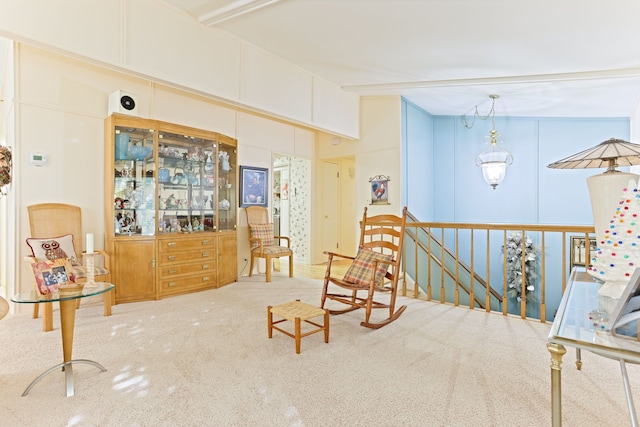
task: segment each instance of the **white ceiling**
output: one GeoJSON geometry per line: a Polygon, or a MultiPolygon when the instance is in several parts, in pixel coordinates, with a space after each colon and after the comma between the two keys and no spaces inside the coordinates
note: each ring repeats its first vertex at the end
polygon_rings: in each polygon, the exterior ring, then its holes
{"type": "Polygon", "coordinates": [[[434,115],[459,115],[473,113],[474,105],[479,105],[481,114],[487,114],[491,104],[488,95],[497,93],[496,116],[586,117],[629,117],[634,115],[640,99],[640,0],[268,0],[164,0],[169,4],[185,12],[201,23],[228,32],[359,95],[401,95],[434,115]]]}

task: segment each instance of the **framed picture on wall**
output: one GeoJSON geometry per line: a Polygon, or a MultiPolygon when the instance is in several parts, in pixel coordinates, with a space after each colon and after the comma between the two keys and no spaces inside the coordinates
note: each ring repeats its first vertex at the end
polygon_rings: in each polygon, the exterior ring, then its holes
{"type": "Polygon", "coordinates": [[[240,207],[257,206],[268,207],[268,169],[248,166],[240,166],[240,207]]]}
{"type": "Polygon", "coordinates": [[[389,192],[388,185],[390,178],[387,176],[381,175],[377,175],[369,180],[371,187],[370,191],[371,193],[371,205],[389,205],[388,192],[389,192]]]}

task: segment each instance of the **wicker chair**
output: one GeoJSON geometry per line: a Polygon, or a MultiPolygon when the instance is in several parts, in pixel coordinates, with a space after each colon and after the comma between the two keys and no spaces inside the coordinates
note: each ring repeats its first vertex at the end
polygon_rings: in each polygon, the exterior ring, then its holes
{"type": "Polygon", "coordinates": [[[273,223],[269,223],[268,211],[265,207],[252,206],[245,208],[249,229],[249,240],[251,248],[251,252],[249,276],[251,277],[253,273],[254,263],[254,258],[264,258],[266,262],[266,283],[271,281],[271,266],[273,258],[289,257],[289,277],[293,277],[293,252],[290,247],[290,238],[283,236],[274,236],[273,223]],[[281,246],[275,242],[282,240],[286,241],[286,246],[281,246]]]}
{"type": "Polygon", "coordinates": [[[321,300],[321,307],[324,308],[328,299],[349,306],[343,309],[329,309],[330,314],[341,314],[362,308],[366,310],[365,319],[360,325],[375,329],[385,326],[398,318],[405,310],[407,306],[395,307],[402,258],[407,208],[403,209],[402,217],[387,215],[367,216],[367,208],[365,207],[361,227],[361,233],[358,253],[355,257],[328,252],[328,260],[321,300]],[[353,260],[351,265],[343,277],[338,277],[332,273],[331,269],[334,258],[341,258],[353,260]],[[378,322],[371,321],[372,309],[381,309],[388,310],[388,317],[378,322]],[[389,294],[388,300],[382,301],[377,299],[380,293],[389,294]],[[341,289],[333,290],[328,287],[334,285],[341,289]],[[363,292],[367,296],[361,296],[363,292]]]}
{"type": "MultiPolygon", "coordinates": [[[[80,263],[82,259],[83,247],[81,211],[79,207],[71,205],[54,203],[32,205],[27,207],[28,212],[31,238],[49,238],[65,236],[69,234],[73,236],[73,247],[80,263]]],[[[100,254],[103,262],[96,263],[95,274],[96,281],[110,282],[109,265],[109,258],[105,251],[94,251],[100,254]]],[[[39,318],[39,305],[43,304],[43,331],[51,331],[53,326],[52,303],[38,303],[34,305],[33,318],[39,318]]],[[[86,281],[86,267],[79,264],[72,267],[72,271],[76,277],[76,282],[80,283],[86,281]]],[[[105,315],[109,315],[113,304],[114,291],[104,295],[104,307],[105,315]]],[[[32,256],[27,261],[32,262],[32,256]]]]}

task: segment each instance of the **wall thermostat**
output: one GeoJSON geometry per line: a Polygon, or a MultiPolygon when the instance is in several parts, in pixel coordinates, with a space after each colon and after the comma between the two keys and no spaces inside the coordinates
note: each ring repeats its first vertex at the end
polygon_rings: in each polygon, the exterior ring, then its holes
{"type": "Polygon", "coordinates": [[[47,164],[48,160],[47,155],[42,153],[32,153],[30,156],[30,164],[37,166],[43,166],[47,164]]]}

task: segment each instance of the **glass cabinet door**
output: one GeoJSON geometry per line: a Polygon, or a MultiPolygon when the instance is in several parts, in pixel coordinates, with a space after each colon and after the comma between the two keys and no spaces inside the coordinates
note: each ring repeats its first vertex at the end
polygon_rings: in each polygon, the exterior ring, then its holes
{"type": "Polygon", "coordinates": [[[231,145],[220,142],[218,144],[218,205],[218,219],[219,231],[228,231],[236,229],[236,215],[238,202],[236,198],[237,168],[237,151],[235,147],[231,145]]]}
{"type": "Polygon", "coordinates": [[[117,126],[115,130],[114,153],[114,228],[116,235],[131,235],[135,234],[148,235],[155,235],[155,183],[153,174],[154,166],[153,148],[155,143],[153,130],[124,127],[117,126]]]}
{"type": "Polygon", "coordinates": [[[215,178],[216,150],[214,141],[162,131],[158,133],[158,168],[157,172],[158,186],[158,234],[184,232],[193,233],[216,230],[215,191],[216,185],[215,178]]]}

